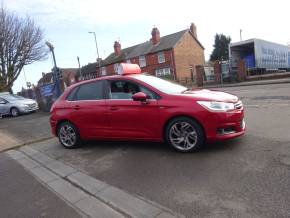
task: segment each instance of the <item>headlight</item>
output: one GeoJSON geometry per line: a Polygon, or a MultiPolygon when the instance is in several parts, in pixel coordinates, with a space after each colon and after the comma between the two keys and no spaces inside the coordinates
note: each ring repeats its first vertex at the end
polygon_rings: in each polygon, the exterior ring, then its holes
{"type": "Polygon", "coordinates": [[[20,105],[25,108],[29,108],[29,105],[23,104],[20,105]]]}
{"type": "Polygon", "coordinates": [[[198,105],[199,104],[208,110],[215,112],[227,112],[227,111],[235,109],[234,104],[232,103],[219,102],[213,101],[197,101],[198,105]]]}

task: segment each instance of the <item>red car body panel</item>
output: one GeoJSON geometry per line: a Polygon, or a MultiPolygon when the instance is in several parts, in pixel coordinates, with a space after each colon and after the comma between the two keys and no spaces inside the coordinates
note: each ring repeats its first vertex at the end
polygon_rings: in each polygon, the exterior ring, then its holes
{"type": "Polygon", "coordinates": [[[245,134],[245,127],[243,126],[244,108],[236,109],[229,112],[213,112],[206,109],[197,103],[197,101],[204,100],[211,100],[227,102],[234,102],[238,101],[238,97],[222,92],[214,92],[207,90],[194,90],[181,94],[166,94],[153,87],[146,83],[134,78],[134,76],[127,75],[125,76],[115,76],[103,77],[88,81],[84,81],[67,88],[63,94],[53,105],[51,109],[50,123],[53,135],[57,136],[57,127],[59,123],[66,120],[72,122],[78,129],[82,139],[87,140],[85,139],[136,140],[164,141],[164,133],[167,122],[173,118],[179,116],[185,116],[193,118],[200,124],[204,131],[207,142],[229,139],[245,134]],[[157,99],[148,99],[146,103],[129,99],[125,100],[111,99],[76,101],[67,101],[66,98],[76,86],[98,80],[128,80],[139,84],[156,93],[161,98],[157,99]],[[230,127],[236,130],[232,133],[226,134],[219,134],[217,130],[220,128],[226,128],[230,127]]]}

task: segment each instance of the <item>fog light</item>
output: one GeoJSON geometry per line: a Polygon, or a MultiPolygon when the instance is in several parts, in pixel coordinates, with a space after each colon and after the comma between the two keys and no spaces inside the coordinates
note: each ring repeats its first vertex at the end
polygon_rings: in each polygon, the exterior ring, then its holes
{"type": "Polygon", "coordinates": [[[244,118],[241,122],[240,120],[240,127],[241,129],[245,129],[245,123],[244,118]]]}
{"type": "Polygon", "coordinates": [[[221,135],[231,134],[236,132],[234,128],[235,127],[226,127],[224,128],[218,128],[217,131],[218,134],[221,135]]]}

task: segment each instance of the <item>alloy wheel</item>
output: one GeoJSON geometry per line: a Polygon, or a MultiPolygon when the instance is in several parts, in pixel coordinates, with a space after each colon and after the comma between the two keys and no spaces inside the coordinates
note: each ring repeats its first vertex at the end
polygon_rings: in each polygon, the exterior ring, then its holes
{"type": "Polygon", "coordinates": [[[17,108],[12,108],[11,110],[11,114],[14,118],[15,117],[19,115],[19,112],[17,108]]]}
{"type": "Polygon", "coordinates": [[[71,125],[67,124],[60,126],[59,134],[59,138],[62,144],[66,147],[73,147],[75,146],[77,141],[77,137],[76,133],[74,129],[71,125]]]}
{"type": "Polygon", "coordinates": [[[198,141],[198,136],[195,127],[191,124],[189,122],[181,121],[182,122],[177,122],[172,125],[169,131],[169,139],[172,145],[177,149],[181,151],[186,151],[190,150],[196,145],[198,141]]]}

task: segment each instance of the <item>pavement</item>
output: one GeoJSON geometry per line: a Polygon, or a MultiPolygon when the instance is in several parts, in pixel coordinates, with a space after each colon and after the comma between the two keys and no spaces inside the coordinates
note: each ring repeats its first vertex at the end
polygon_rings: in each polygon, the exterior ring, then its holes
{"type": "Polygon", "coordinates": [[[260,85],[264,85],[277,84],[290,83],[290,78],[283,78],[281,79],[269,79],[253,81],[248,81],[236,83],[232,83],[216,84],[212,84],[210,85],[204,84],[203,88],[214,88],[231,87],[247,86],[260,85]]]}
{"type": "Polygon", "coordinates": [[[16,147],[47,139],[52,138],[52,135],[50,131],[49,120],[49,113],[41,112],[37,112],[35,113],[27,114],[16,117],[3,117],[0,121],[0,152],[16,147]]]}

